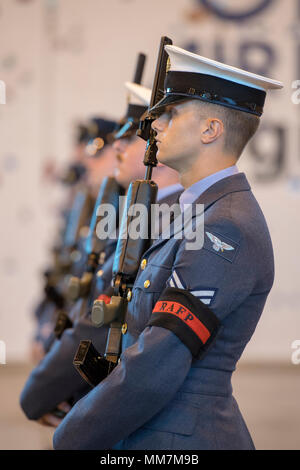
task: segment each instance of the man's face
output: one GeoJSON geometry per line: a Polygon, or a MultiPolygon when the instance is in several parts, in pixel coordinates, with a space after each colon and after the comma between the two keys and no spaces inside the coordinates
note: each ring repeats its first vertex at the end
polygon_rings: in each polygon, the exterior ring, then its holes
{"type": "Polygon", "coordinates": [[[199,110],[195,105],[195,101],[189,101],[176,105],[168,106],[163,114],[152,123],[152,127],[157,133],[156,137],[158,150],[157,157],[160,162],[178,171],[190,161],[197,157],[201,151],[201,131],[199,110]]]}
{"type": "Polygon", "coordinates": [[[111,145],[105,145],[105,147],[100,151],[99,156],[93,157],[86,157],[86,161],[85,161],[88,172],[87,176],[88,182],[91,188],[97,193],[98,190],[104,178],[108,176],[112,176],[114,171],[115,165],[115,151],[111,145]]]}
{"type": "Polygon", "coordinates": [[[143,159],[146,147],[146,142],[137,136],[133,136],[129,138],[120,139],[114,142],[113,146],[117,155],[117,166],[115,170],[115,177],[119,184],[123,186],[126,189],[132,181],[143,178],[145,173],[145,167],[143,163],[143,159]]]}
{"type": "Polygon", "coordinates": [[[76,162],[84,163],[85,164],[86,159],[88,155],[86,151],[86,144],[85,142],[81,142],[74,146],[74,147],[72,155],[73,160],[76,162]]]}

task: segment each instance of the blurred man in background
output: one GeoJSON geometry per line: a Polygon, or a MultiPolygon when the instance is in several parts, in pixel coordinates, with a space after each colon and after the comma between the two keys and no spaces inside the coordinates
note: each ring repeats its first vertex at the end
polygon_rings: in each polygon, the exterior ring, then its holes
{"type": "MultiPolygon", "coordinates": [[[[21,397],[21,405],[27,416],[31,419],[38,419],[40,423],[57,426],[62,419],[50,412],[57,405],[61,411],[69,412],[71,402],[72,404],[88,392],[90,388],[75,370],[72,363],[75,354],[80,340],[90,338],[99,353],[103,355],[108,331],[107,327],[96,328],[90,319],[91,301],[96,298],[103,299],[111,295],[111,288],[113,253],[97,273],[97,286],[95,291],[91,293],[91,299],[88,303],[90,307],[85,307],[85,312],[82,311],[79,320],[63,334],[59,342],[57,341],[40,365],[33,371],[26,384],[21,397]],[[42,390],[48,390],[42,394],[42,390]]],[[[125,190],[134,179],[143,179],[145,171],[143,160],[146,145],[145,141],[136,136],[136,132],[140,117],[146,110],[149,103],[150,90],[138,85],[128,83],[126,87],[133,97],[119,130],[114,135],[115,141],[113,146],[118,155],[115,161],[115,175],[118,182],[125,190]]],[[[154,176],[159,186],[158,201],[172,205],[178,198],[183,189],[178,183],[178,176],[176,172],[162,165],[155,169],[154,176]]],[[[75,304],[74,309],[79,308],[75,304]]]]}
{"type": "Polygon", "coordinates": [[[79,124],[71,162],[61,177],[56,176],[54,181],[61,181],[67,190],[65,206],[61,211],[62,222],[52,249],[53,260],[45,272],[45,294],[46,294],[34,312],[37,323],[36,330],[31,346],[31,357],[34,363],[39,362],[50,347],[53,340],[53,331],[56,319],[56,311],[64,306],[63,296],[60,291],[65,289],[65,275],[79,274],[85,261],[83,246],[93,207],[97,194],[97,190],[103,179],[113,173],[115,161],[114,156],[114,151],[109,143],[116,125],[114,121],[96,117],[89,120],[85,125],[79,124]]]}

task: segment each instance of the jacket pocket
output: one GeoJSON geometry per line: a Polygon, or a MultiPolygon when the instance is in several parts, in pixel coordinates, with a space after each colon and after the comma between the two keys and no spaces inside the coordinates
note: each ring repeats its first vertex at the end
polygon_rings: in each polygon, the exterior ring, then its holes
{"type": "Polygon", "coordinates": [[[149,421],[142,427],[145,429],[149,429],[155,431],[168,432],[187,436],[193,434],[197,423],[198,412],[197,408],[185,403],[178,401],[174,401],[166,407],[159,413],[153,418],[149,421]]]}
{"type": "Polygon", "coordinates": [[[140,273],[134,284],[133,295],[134,304],[131,309],[132,317],[132,321],[135,325],[135,329],[140,332],[143,331],[151,316],[153,308],[159,297],[166,286],[167,279],[169,278],[171,271],[164,268],[160,268],[150,265],[148,265],[146,269],[140,273]]]}
{"type": "Polygon", "coordinates": [[[154,265],[149,264],[144,271],[140,272],[135,282],[134,287],[140,289],[144,294],[153,293],[159,293],[163,291],[166,286],[166,283],[172,272],[172,268],[168,269],[163,267],[158,267],[154,265]]]}

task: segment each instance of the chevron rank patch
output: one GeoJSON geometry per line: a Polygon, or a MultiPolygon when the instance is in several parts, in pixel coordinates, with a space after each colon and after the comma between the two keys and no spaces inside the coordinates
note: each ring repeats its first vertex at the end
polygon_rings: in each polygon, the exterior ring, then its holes
{"type": "Polygon", "coordinates": [[[191,294],[197,298],[206,305],[211,305],[215,299],[218,289],[205,286],[200,286],[196,289],[192,290],[187,289],[185,285],[178,272],[174,270],[170,278],[167,282],[167,286],[174,288],[183,289],[188,290],[191,294]]]}

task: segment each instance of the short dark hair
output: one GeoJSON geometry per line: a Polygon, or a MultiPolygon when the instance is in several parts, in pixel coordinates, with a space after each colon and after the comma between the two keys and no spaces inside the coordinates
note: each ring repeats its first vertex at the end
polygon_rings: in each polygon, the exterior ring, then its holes
{"type": "Polygon", "coordinates": [[[224,152],[235,155],[238,159],[243,151],[246,145],[256,132],[259,126],[260,120],[259,116],[219,105],[210,103],[205,103],[198,100],[200,104],[201,113],[203,116],[203,111],[208,114],[207,116],[219,118],[223,122],[225,131],[224,142],[224,152]]]}

